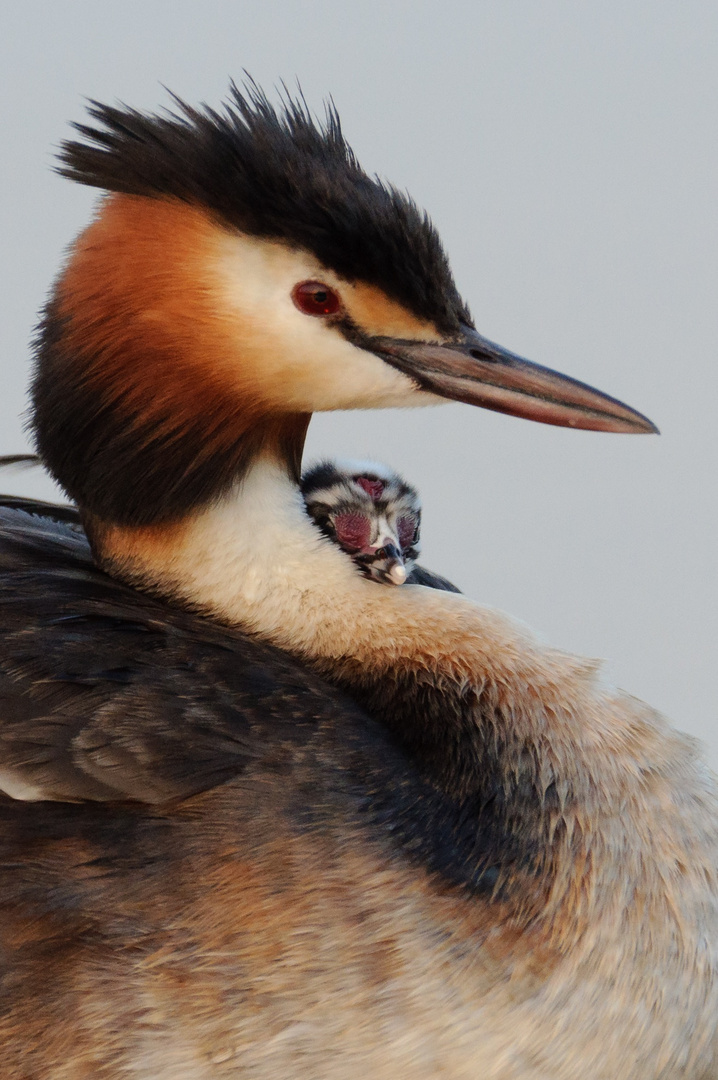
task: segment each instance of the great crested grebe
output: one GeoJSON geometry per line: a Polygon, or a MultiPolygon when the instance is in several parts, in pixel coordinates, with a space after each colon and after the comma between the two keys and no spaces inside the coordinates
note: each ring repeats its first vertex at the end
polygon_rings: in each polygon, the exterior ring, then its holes
{"type": "Polygon", "coordinates": [[[100,105],[61,158],[66,175],[110,192],[67,259],[39,329],[32,426],[43,462],[79,507],[85,533],[69,511],[13,500],[0,514],[0,739],[0,935],[3,951],[0,1075],[18,1080],[275,1078],[510,1080],[708,1080],[718,1075],[718,835],[715,785],[690,740],[674,732],[647,707],[600,684],[594,664],[543,647],[503,618],[454,593],[414,586],[379,588],[308,518],[298,485],[304,434],[313,410],[428,404],[449,397],[552,423],[611,431],[653,431],[645,417],[587,387],[506,353],[474,331],[433,228],[408,199],[362,173],[331,114],[321,130],[298,104],[278,114],[256,89],[245,98],[236,89],[223,113],[187,107],[157,117],[100,105]]]}

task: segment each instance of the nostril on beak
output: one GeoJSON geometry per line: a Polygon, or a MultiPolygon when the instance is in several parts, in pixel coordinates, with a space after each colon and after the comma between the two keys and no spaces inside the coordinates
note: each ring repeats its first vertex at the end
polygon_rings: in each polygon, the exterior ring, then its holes
{"type": "Polygon", "coordinates": [[[483,352],[477,349],[469,349],[469,355],[475,360],[487,362],[497,362],[497,358],[486,352],[483,352]]]}

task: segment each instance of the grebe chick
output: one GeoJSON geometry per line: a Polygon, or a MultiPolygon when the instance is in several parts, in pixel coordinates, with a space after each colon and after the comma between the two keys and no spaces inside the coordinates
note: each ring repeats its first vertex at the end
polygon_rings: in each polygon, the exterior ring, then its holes
{"type": "Polygon", "coordinates": [[[421,503],[418,493],[399,473],[383,464],[372,461],[326,460],[313,465],[303,473],[300,486],[309,515],[322,532],[350,556],[364,576],[386,585],[419,584],[446,591],[459,592],[458,588],[445,578],[416,564],[420,551],[421,503]]]}
{"type": "Polygon", "coordinates": [[[396,472],[379,463],[359,461],[322,461],[303,473],[300,486],[310,516],[324,534],[350,555],[364,576],[387,585],[403,585],[410,575],[419,553],[421,508],[418,492],[396,472]]]}

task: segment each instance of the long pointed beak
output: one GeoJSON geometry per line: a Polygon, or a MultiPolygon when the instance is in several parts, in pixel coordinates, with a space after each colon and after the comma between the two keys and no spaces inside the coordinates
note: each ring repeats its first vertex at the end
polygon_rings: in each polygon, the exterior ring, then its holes
{"type": "Polygon", "coordinates": [[[516,356],[484,338],[471,328],[462,327],[462,336],[456,343],[436,344],[389,338],[373,338],[370,347],[387,362],[417,382],[423,389],[447,398],[548,424],[599,431],[634,433],[658,433],[657,427],[647,418],[628,406],[579,381],[516,356]]]}

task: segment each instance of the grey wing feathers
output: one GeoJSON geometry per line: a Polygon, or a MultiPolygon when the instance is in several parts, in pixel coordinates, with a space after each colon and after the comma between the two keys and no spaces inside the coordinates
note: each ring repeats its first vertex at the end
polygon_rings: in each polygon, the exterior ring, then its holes
{"type": "Polygon", "coordinates": [[[29,499],[24,497],[0,494],[0,507],[20,510],[33,516],[44,517],[56,522],[64,522],[79,525],[81,520],[78,508],[70,504],[56,504],[38,500],[29,499]]]}

